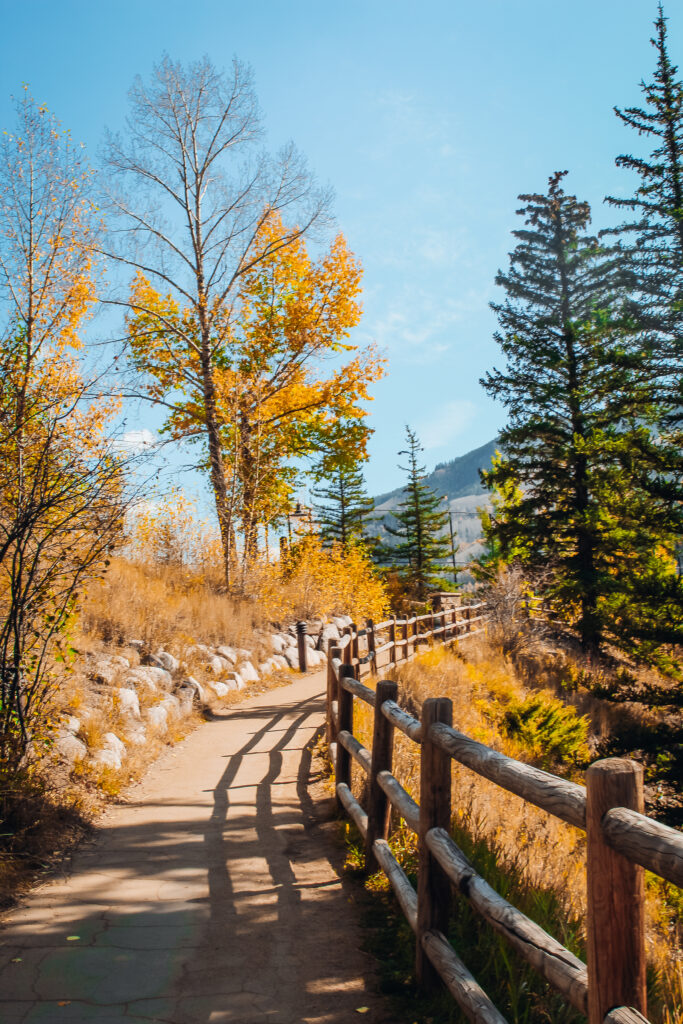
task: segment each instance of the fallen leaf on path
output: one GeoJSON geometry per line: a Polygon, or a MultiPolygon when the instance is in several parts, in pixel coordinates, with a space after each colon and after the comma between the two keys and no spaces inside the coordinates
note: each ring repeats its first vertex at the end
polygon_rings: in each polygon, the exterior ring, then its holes
{"type": "Polygon", "coordinates": [[[80,936],[76,935],[70,935],[72,936],[67,936],[67,941],[75,941],[80,940],[80,936]]]}
{"type": "Polygon", "coordinates": [[[361,1006],[361,1007],[356,1008],[356,1012],[359,1013],[363,1014],[368,1012],[369,1011],[369,1007],[365,1006],[361,1006]]]}

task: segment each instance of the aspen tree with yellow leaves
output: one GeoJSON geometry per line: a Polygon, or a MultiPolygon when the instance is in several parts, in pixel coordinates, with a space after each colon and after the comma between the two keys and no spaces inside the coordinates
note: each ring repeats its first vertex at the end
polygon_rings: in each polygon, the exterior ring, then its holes
{"type": "Polygon", "coordinates": [[[208,468],[221,535],[226,583],[233,585],[236,528],[243,530],[247,559],[255,548],[257,528],[278,517],[290,496],[294,473],[290,458],[308,453],[324,433],[332,444],[344,444],[337,423],[342,416],[353,422],[347,442],[362,448],[365,432],[359,403],[379,371],[376,357],[363,353],[323,376],[319,357],[343,352],[347,333],[357,321],[360,269],[340,235],[317,263],[310,258],[302,239],[328,221],[329,194],[316,186],[301,157],[290,144],[274,158],[259,150],[260,122],[250,72],[235,60],[229,73],[219,73],[207,58],[185,67],[164,57],[147,84],[137,79],[131,91],[131,112],[125,138],[109,137],[108,162],[112,177],[112,202],[124,242],[109,247],[109,255],[137,272],[128,298],[117,300],[127,308],[131,360],[140,375],[140,393],[168,412],[166,428],[174,438],[197,439],[203,446],[202,464],[208,468]]]}
{"type": "Polygon", "coordinates": [[[0,777],[16,771],[43,720],[55,679],[51,669],[55,656],[68,660],[68,631],[80,588],[102,573],[109,546],[120,529],[124,501],[122,461],[107,431],[117,406],[94,395],[95,380],[85,380],[79,363],[80,329],[95,299],[93,245],[97,224],[89,196],[89,173],[81,152],[51,114],[25,91],[17,103],[17,132],[3,135],[0,145],[0,282],[5,326],[0,345],[0,777]]]}
{"type": "MultiPolygon", "coordinates": [[[[280,217],[274,213],[264,224],[257,240],[258,249],[272,252],[241,277],[221,363],[214,370],[216,407],[224,469],[232,498],[230,527],[238,525],[243,537],[242,577],[257,554],[257,530],[284,515],[290,506],[298,471],[294,460],[325,451],[328,459],[357,460],[364,457],[368,430],[364,423],[369,384],[382,375],[382,363],[372,348],[357,353],[345,339],[359,318],[360,266],[339,234],[318,261],[312,260],[301,237],[280,248],[276,243],[285,230],[280,217]],[[349,360],[322,374],[322,358],[354,351],[349,360]]],[[[134,284],[128,326],[131,356],[136,367],[145,373],[151,389],[162,395],[177,386],[176,367],[183,365],[185,388],[168,414],[167,429],[175,439],[203,437],[204,411],[201,399],[201,365],[195,354],[183,344],[183,330],[189,319],[188,311],[177,308],[171,296],[154,294],[149,282],[139,274],[134,284]]]]}

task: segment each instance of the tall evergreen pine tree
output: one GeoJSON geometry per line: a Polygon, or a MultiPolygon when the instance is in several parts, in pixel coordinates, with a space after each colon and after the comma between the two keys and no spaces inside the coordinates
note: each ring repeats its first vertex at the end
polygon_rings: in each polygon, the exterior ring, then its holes
{"type": "Polygon", "coordinates": [[[397,540],[397,544],[381,548],[381,557],[400,569],[409,593],[419,600],[424,600],[431,589],[442,584],[443,565],[450,553],[450,542],[442,533],[448,521],[448,512],[443,509],[440,498],[424,483],[425,467],[419,464],[419,454],[423,449],[415,432],[406,427],[408,449],[398,453],[408,456],[408,466],[400,466],[408,475],[408,481],[404,489],[405,498],[392,513],[397,526],[386,525],[386,531],[397,540]]]}
{"type": "Polygon", "coordinates": [[[324,543],[338,542],[345,547],[354,542],[367,541],[367,525],[374,509],[374,501],[366,495],[363,476],[359,468],[341,465],[328,478],[328,486],[314,489],[313,496],[320,501],[314,504],[316,518],[321,528],[321,536],[324,543]]]}
{"type": "Polygon", "coordinates": [[[607,201],[615,207],[632,211],[636,217],[620,226],[614,233],[619,235],[633,275],[633,291],[641,329],[647,331],[653,359],[652,367],[658,375],[678,384],[680,377],[680,362],[683,351],[683,85],[677,78],[677,68],[672,64],[668,54],[666,21],[660,4],[655,26],[656,34],[651,42],[657,53],[657,65],[652,83],[641,82],[646,107],[615,108],[615,113],[622,122],[653,143],[654,147],[649,158],[621,154],[616,160],[617,166],[636,172],[641,181],[631,198],[608,197],[607,201]]]}
{"type": "Polygon", "coordinates": [[[507,293],[503,303],[493,305],[501,328],[496,337],[508,362],[505,371],[494,370],[481,382],[489,394],[505,403],[510,419],[500,436],[503,456],[484,477],[489,488],[515,495],[491,526],[504,551],[526,551],[526,561],[552,570],[553,581],[549,595],[558,611],[577,627],[584,651],[596,654],[606,636],[636,646],[661,642],[669,605],[673,542],[658,514],[657,501],[638,485],[643,438],[650,436],[643,418],[648,412],[644,352],[638,350],[632,322],[623,314],[623,279],[619,255],[602,248],[586,231],[590,218],[589,205],[562,191],[563,172],[550,177],[547,195],[521,195],[525,227],[513,232],[518,241],[507,273],[499,273],[495,282],[507,293]]]}
{"type": "Polygon", "coordinates": [[[608,197],[608,202],[618,208],[631,211],[636,216],[610,233],[618,235],[626,264],[633,276],[632,303],[643,338],[649,351],[649,366],[652,385],[651,399],[656,409],[655,434],[641,441],[648,468],[643,484],[668,510],[668,514],[677,524],[679,535],[683,535],[683,88],[668,54],[666,20],[660,3],[652,43],[658,57],[652,83],[640,83],[646,106],[614,110],[621,120],[654,146],[648,159],[624,154],[616,159],[617,166],[635,172],[641,181],[630,198],[608,197]]]}

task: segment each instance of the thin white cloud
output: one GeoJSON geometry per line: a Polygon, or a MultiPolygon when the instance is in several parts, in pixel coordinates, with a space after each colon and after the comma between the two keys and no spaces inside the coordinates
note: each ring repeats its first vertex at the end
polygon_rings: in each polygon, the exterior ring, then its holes
{"type": "Polygon", "coordinates": [[[469,399],[458,399],[449,402],[442,406],[430,417],[419,424],[416,431],[426,451],[451,445],[472,421],[477,411],[477,405],[469,399]]]}

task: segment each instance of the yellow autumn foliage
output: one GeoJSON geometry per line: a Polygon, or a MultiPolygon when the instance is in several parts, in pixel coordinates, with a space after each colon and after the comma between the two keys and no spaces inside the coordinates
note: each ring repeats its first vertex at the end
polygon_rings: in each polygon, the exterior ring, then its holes
{"type": "Polygon", "coordinates": [[[307,536],[296,543],[282,561],[271,564],[262,564],[249,575],[248,593],[251,598],[259,601],[267,618],[274,622],[278,622],[339,614],[347,614],[359,623],[368,618],[380,620],[388,611],[387,595],[383,584],[376,574],[370,558],[362,546],[351,546],[345,549],[338,543],[325,548],[317,536],[307,536]]]}

